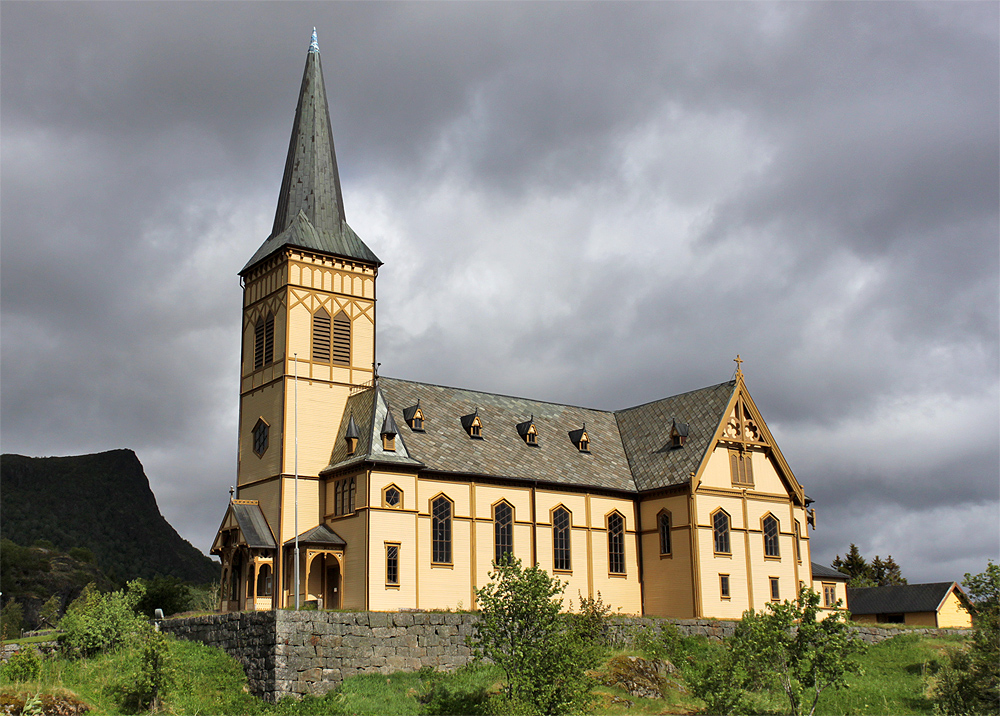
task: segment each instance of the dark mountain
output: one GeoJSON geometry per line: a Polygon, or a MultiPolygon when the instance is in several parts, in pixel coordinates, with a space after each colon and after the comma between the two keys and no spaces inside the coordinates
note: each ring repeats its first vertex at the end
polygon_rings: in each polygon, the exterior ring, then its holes
{"type": "Polygon", "coordinates": [[[116,581],[167,575],[198,584],[219,579],[220,566],[181,537],[160,513],[141,463],[131,450],[121,449],[98,454],[67,457],[35,458],[9,454],[0,456],[0,535],[20,545],[30,545],[39,540],[48,540],[61,550],[83,547],[92,551],[100,568],[116,581]]]}

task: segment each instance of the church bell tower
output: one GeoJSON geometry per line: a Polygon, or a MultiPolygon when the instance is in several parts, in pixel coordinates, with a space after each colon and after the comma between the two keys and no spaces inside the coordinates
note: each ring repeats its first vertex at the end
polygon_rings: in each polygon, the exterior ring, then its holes
{"type": "MultiPolygon", "coordinates": [[[[281,561],[282,545],[295,538],[294,477],[298,473],[298,530],[300,534],[323,522],[320,472],[329,462],[345,404],[353,388],[372,383],[375,357],[375,284],[380,261],[346,222],[319,50],[315,30],[307,56],[272,232],[239,273],[244,289],[242,332],[237,500],[257,500],[277,544],[277,559],[281,561]]],[[[282,574],[281,565],[275,564],[275,574],[282,574]]]]}

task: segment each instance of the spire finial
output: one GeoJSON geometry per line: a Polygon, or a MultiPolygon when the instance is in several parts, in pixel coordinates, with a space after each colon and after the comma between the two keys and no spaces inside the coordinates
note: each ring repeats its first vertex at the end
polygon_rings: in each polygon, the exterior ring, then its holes
{"type": "Polygon", "coordinates": [[[741,359],[740,354],[738,354],[734,360],[737,364],[736,376],[742,377],[742,373],[741,366],[743,359],[741,359]]]}
{"type": "Polygon", "coordinates": [[[318,53],[319,51],[318,41],[316,28],[314,26],[312,33],[310,46],[308,51],[311,53],[318,53]]]}

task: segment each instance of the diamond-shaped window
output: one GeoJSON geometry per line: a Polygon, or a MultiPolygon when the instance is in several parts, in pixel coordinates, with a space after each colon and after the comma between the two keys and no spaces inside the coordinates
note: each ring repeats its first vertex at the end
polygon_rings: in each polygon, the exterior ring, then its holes
{"type": "Polygon", "coordinates": [[[262,457],[268,448],[269,436],[269,426],[261,417],[255,425],[252,432],[253,438],[253,451],[258,457],[262,457]]]}

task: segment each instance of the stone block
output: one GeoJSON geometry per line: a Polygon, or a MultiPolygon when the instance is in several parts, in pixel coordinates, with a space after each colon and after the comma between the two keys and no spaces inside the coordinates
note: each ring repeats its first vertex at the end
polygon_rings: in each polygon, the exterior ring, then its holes
{"type": "Polygon", "coordinates": [[[386,627],[390,626],[391,622],[390,620],[392,615],[385,612],[368,612],[369,621],[369,625],[374,628],[377,627],[386,627]]]}
{"type": "Polygon", "coordinates": [[[393,615],[392,616],[392,620],[395,625],[399,627],[406,627],[414,625],[414,617],[412,613],[398,613],[393,615]]]}

